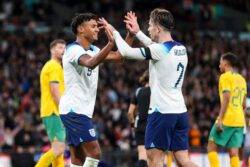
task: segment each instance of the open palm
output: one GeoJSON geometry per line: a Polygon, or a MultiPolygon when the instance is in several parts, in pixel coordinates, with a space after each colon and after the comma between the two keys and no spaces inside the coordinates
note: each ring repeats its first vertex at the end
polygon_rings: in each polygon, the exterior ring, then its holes
{"type": "Polygon", "coordinates": [[[126,27],[130,33],[135,34],[140,31],[140,29],[139,25],[137,21],[137,18],[134,12],[131,11],[129,12],[125,15],[125,19],[124,22],[126,23],[126,27]]]}

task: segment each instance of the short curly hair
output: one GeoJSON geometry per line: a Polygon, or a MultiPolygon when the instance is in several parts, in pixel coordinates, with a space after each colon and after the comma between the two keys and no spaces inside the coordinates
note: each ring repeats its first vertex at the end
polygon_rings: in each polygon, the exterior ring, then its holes
{"type": "Polygon", "coordinates": [[[98,16],[92,13],[79,13],[81,14],[76,14],[76,16],[72,19],[71,26],[72,30],[75,35],[77,35],[77,30],[78,26],[85,22],[90,21],[92,19],[97,20],[98,16]]]}

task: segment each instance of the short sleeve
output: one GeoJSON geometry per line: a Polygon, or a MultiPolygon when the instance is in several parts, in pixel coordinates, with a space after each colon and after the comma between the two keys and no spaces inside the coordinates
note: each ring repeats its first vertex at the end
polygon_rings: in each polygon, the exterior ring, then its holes
{"type": "Polygon", "coordinates": [[[221,86],[221,91],[222,93],[226,92],[230,92],[231,90],[230,82],[230,78],[226,75],[221,75],[219,80],[220,88],[221,86]]]}
{"type": "Polygon", "coordinates": [[[243,85],[244,83],[243,88],[244,92],[243,90],[244,95],[247,95],[247,84],[245,80],[244,78],[244,82],[243,85]]]}
{"type": "Polygon", "coordinates": [[[136,105],[137,105],[138,101],[137,103],[137,97],[139,92],[141,88],[140,88],[136,89],[136,90],[131,97],[131,99],[130,103],[136,105]]]}
{"type": "Polygon", "coordinates": [[[59,66],[54,64],[51,64],[50,66],[49,75],[48,73],[49,82],[59,83],[60,81],[60,73],[61,71],[59,66]]]}
{"type": "Polygon", "coordinates": [[[70,63],[77,64],[78,64],[78,61],[81,56],[87,53],[86,52],[81,46],[80,46],[76,44],[75,44],[71,46],[69,46],[67,53],[68,56],[70,56],[70,63]]]}
{"type": "Polygon", "coordinates": [[[137,105],[137,103],[136,94],[134,92],[131,97],[130,102],[132,104],[137,105]]]}

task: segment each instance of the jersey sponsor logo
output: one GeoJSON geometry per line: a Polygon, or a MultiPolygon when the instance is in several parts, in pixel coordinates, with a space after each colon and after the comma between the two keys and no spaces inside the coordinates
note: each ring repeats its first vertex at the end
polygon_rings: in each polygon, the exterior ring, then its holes
{"type": "Polygon", "coordinates": [[[93,129],[89,129],[89,132],[92,137],[95,137],[96,135],[95,130],[93,129]]]}

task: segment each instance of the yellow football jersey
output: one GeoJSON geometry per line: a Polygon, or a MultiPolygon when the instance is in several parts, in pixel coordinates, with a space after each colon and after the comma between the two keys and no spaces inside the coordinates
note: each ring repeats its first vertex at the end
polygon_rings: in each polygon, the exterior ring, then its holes
{"type": "Polygon", "coordinates": [[[223,99],[223,92],[227,91],[230,92],[230,100],[226,111],[224,115],[224,117],[222,121],[223,125],[233,127],[243,127],[245,123],[244,113],[243,108],[243,99],[247,92],[247,88],[245,79],[239,74],[231,71],[228,71],[220,76],[219,83],[219,90],[220,100],[222,103],[223,99]]]}
{"type": "Polygon", "coordinates": [[[52,59],[48,61],[43,67],[40,74],[40,80],[41,100],[41,109],[40,107],[41,114],[40,112],[41,117],[44,117],[49,116],[54,113],[57,115],[59,115],[58,105],[57,105],[52,96],[50,89],[50,83],[54,82],[59,83],[59,89],[61,96],[64,90],[64,85],[63,70],[61,64],[55,60],[52,59]]]}

